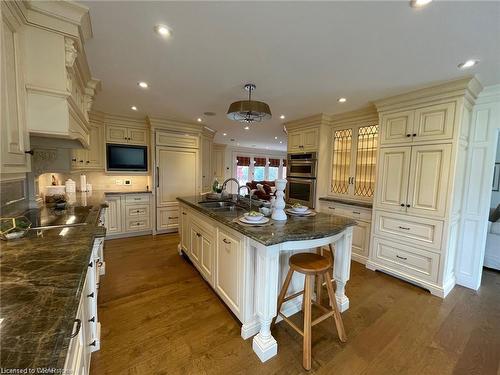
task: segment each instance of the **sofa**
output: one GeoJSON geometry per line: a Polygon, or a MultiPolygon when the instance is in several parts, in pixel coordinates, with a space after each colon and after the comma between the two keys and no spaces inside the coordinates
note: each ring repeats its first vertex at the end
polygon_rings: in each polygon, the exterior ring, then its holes
{"type": "Polygon", "coordinates": [[[259,199],[265,200],[269,201],[275,194],[275,181],[253,181],[255,180],[248,182],[247,181],[246,186],[253,191],[253,196],[259,199]]]}
{"type": "Polygon", "coordinates": [[[487,267],[500,270],[500,203],[497,208],[491,208],[490,215],[488,225],[488,229],[486,242],[485,253],[484,266],[487,267]]]}

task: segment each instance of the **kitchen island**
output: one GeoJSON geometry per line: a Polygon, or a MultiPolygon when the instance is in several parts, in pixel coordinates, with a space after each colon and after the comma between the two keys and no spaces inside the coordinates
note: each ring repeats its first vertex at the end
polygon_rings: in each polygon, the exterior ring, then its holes
{"type": "MultiPolygon", "coordinates": [[[[177,198],[180,208],[180,238],[179,251],[186,254],[205,279],[242,323],[241,335],[244,340],[253,336],[253,350],[263,362],[276,355],[278,344],[270,332],[271,320],[277,315],[277,299],[279,291],[288,270],[288,258],[297,252],[314,251],[318,248],[332,244],[335,250],[333,273],[336,284],[335,296],[341,312],[349,308],[349,300],[345,293],[345,288],[350,272],[352,237],[352,227],[357,223],[353,220],[339,216],[321,213],[308,217],[288,217],[287,221],[270,221],[269,225],[258,227],[242,225],[236,220],[248,210],[242,205],[229,202],[216,202],[207,200],[201,196],[177,198]]],[[[287,317],[301,310],[301,297],[285,302],[281,309],[287,317]]],[[[288,292],[292,294],[303,289],[304,275],[295,274],[288,292]]]]}

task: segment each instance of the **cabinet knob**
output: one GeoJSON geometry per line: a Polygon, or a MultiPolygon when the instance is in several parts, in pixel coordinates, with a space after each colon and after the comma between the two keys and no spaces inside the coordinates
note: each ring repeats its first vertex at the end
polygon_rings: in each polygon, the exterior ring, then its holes
{"type": "Polygon", "coordinates": [[[87,160],[86,163],[90,163],[91,162],[87,160]]]}
{"type": "Polygon", "coordinates": [[[410,206],[410,204],[408,204],[405,206],[409,208],[410,206]]]}
{"type": "Polygon", "coordinates": [[[89,322],[95,322],[95,316],[92,317],[92,318],[87,321],[89,322]]]}
{"type": "Polygon", "coordinates": [[[80,163],[83,163],[83,160],[79,160],[80,163]]]}
{"type": "Polygon", "coordinates": [[[401,207],[405,207],[405,204],[403,203],[400,204],[401,207]]]}
{"type": "Polygon", "coordinates": [[[75,162],[78,160],[75,158],[73,158],[72,161],[75,162]]]}
{"type": "Polygon", "coordinates": [[[96,340],[95,340],[88,345],[90,346],[96,346],[96,340]]]}
{"type": "Polygon", "coordinates": [[[414,132],[413,137],[416,137],[418,135],[415,133],[414,132]]]}
{"type": "Polygon", "coordinates": [[[408,134],[405,136],[410,137],[411,137],[411,134],[408,134]]]}

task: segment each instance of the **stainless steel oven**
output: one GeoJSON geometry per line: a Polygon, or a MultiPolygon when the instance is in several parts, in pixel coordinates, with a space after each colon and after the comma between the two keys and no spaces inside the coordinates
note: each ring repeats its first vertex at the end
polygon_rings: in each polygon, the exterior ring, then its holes
{"type": "Polygon", "coordinates": [[[286,189],[286,201],[291,204],[296,203],[302,204],[311,208],[315,208],[316,184],[316,179],[312,178],[303,178],[287,177],[288,185],[286,189]]]}
{"type": "Polygon", "coordinates": [[[317,168],[317,157],[315,151],[310,153],[288,154],[287,163],[288,163],[287,170],[287,176],[295,177],[316,178],[317,168]]]}

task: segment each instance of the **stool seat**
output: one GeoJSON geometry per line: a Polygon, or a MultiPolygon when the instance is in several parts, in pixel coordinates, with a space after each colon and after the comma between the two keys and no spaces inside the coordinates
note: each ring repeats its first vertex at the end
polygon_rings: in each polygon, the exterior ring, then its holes
{"type": "Polygon", "coordinates": [[[305,274],[315,274],[322,273],[328,270],[332,267],[331,259],[314,253],[299,253],[291,256],[289,260],[289,265],[292,270],[305,274]]]}

